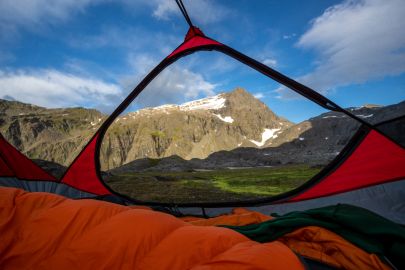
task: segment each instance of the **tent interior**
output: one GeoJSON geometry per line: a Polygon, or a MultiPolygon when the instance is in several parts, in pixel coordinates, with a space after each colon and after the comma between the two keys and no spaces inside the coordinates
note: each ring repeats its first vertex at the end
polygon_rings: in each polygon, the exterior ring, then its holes
{"type": "MultiPolygon", "coordinates": [[[[254,215],[260,228],[248,223],[233,229],[258,242],[271,242],[247,235],[262,228],[272,212],[281,215],[304,212],[309,216],[314,211],[337,205],[351,214],[354,209],[342,205],[361,208],[399,226],[398,239],[404,237],[402,226],[405,222],[405,101],[386,106],[367,104],[360,107],[348,107],[330,99],[268,66],[206,35],[192,24],[181,2],[176,1],[190,26],[183,43],[151,70],[113,112],[108,114],[89,108],[71,108],[49,109],[13,101],[0,101],[0,186],[21,189],[31,193],[42,192],[56,194],[82,203],[94,199],[134,209],[141,206],[171,215],[196,224],[214,219],[213,225],[242,225],[230,222],[216,223],[215,219],[230,215],[254,215]],[[190,90],[188,81],[173,86],[171,76],[179,76],[191,70],[193,76],[183,76],[201,82],[203,91],[190,90]],[[222,93],[213,93],[212,86],[197,76],[209,70],[215,81],[221,83],[222,93]],[[289,97],[290,113],[282,113],[279,96],[289,97]],[[186,100],[181,100],[168,90],[173,88],[184,89],[186,100]],[[233,70],[233,77],[223,78],[222,68],[233,70]],[[274,95],[267,103],[261,101],[262,95],[274,95]],[[252,91],[259,89],[260,95],[252,91]]],[[[377,267],[368,269],[401,269],[397,257],[393,256],[377,267]]],[[[333,269],[329,268],[315,268],[315,259],[310,269],[333,269]]],[[[314,216],[322,217],[323,210],[314,216]]]]}

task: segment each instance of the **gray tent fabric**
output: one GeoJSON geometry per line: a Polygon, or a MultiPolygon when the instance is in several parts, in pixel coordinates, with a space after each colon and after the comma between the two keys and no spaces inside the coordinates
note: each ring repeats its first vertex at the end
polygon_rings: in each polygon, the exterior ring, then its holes
{"type": "Polygon", "coordinates": [[[89,198],[97,196],[96,195],[86,192],[81,191],[62,183],[60,183],[49,181],[44,181],[38,180],[39,181],[28,180],[22,180],[17,178],[11,177],[0,177],[0,186],[20,188],[21,189],[32,192],[47,192],[56,194],[64,196],[70,198],[74,199],[89,198]]]}
{"type": "MultiPolygon", "coordinates": [[[[396,223],[405,224],[405,179],[398,181],[386,183],[337,194],[304,201],[247,207],[248,209],[268,214],[274,213],[283,214],[294,211],[300,211],[332,205],[343,203],[361,207],[372,211],[396,223]]],[[[205,208],[204,211],[207,216],[216,216],[222,214],[229,213],[234,208],[205,208]]],[[[191,215],[202,215],[203,213],[201,208],[191,208],[177,208],[182,214],[191,215]]]]}
{"type": "MultiPolygon", "coordinates": [[[[302,211],[315,208],[342,203],[350,204],[368,209],[390,220],[401,224],[405,224],[405,179],[397,181],[381,184],[329,196],[304,201],[264,205],[248,207],[248,209],[267,214],[275,213],[279,214],[283,214],[294,211],[302,211]]],[[[61,195],[72,199],[97,198],[97,196],[93,194],[81,191],[62,183],[47,181],[40,181],[22,180],[11,177],[0,177],[0,186],[20,188],[32,192],[48,192],[61,195]]],[[[204,214],[201,207],[181,207],[176,209],[182,214],[189,215],[200,215],[215,216],[231,212],[233,207],[204,208],[204,214]]],[[[115,202],[107,198],[100,199],[115,202]]]]}

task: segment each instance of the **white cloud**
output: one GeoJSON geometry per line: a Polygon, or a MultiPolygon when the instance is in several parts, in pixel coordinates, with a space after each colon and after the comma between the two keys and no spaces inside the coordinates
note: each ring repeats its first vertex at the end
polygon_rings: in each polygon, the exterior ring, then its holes
{"type": "Polygon", "coordinates": [[[260,92],[256,93],[252,95],[257,99],[261,99],[265,97],[264,93],[260,92]]]}
{"type": "MultiPolygon", "coordinates": [[[[140,81],[148,73],[157,65],[158,61],[149,55],[138,55],[129,57],[130,69],[133,75],[122,77],[118,83],[110,83],[93,77],[90,73],[82,72],[81,63],[76,61],[69,62],[67,66],[76,73],[63,72],[52,69],[44,69],[0,70],[0,98],[13,99],[23,102],[50,108],[83,106],[95,108],[108,113],[112,111],[140,81]]],[[[170,103],[181,103],[202,97],[214,95],[217,85],[209,82],[202,75],[180,65],[176,64],[167,68],[152,81],[135,101],[136,107],[144,107],[155,106],[170,103]]]]}
{"type": "Polygon", "coordinates": [[[91,78],[78,76],[54,70],[21,70],[19,71],[0,71],[0,98],[11,97],[19,101],[46,107],[50,108],[79,106],[94,107],[109,111],[111,107],[117,105],[117,100],[122,99],[122,91],[118,85],[91,78]]]}
{"type": "MultiPolygon", "coordinates": [[[[197,24],[204,24],[215,23],[224,19],[230,12],[230,10],[223,6],[217,1],[215,2],[208,0],[200,0],[196,1],[184,1],[184,4],[190,16],[192,21],[197,24]]],[[[156,18],[165,20],[169,19],[173,15],[182,16],[182,15],[175,1],[161,0],[150,0],[146,2],[154,6],[153,14],[156,18]]]]}
{"type": "Polygon", "coordinates": [[[55,25],[65,23],[75,15],[77,14],[84,13],[89,6],[111,1],[113,0],[56,0],[52,1],[44,0],[0,0],[0,45],[2,45],[0,48],[4,50],[3,46],[8,43],[13,44],[21,38],[21,30],[32,32],[39,34],[46,33],[55,25]]]}
{"type": "Polygon", "coordinates": [[[371,80],[380,79],[386,76],[394,76],[405,72],[405,37],[403,33],[405,28],[405,0],[363,0],[351,1],[347,0],[341,4],[330,7],[319,17],[314,20],[309,30],[301,36],[297,45],[301,48],[312,49],[319,53],[319,60],[314,71],[299,78],[300,81],[323,93],[327,93],[332,89],[346,85],[363,83],[371,80]]]}
{"type": "MultiPolygon", "coordinates": [[[[143,77],[149,73],[159,62],[156,57],[156,54],[155,57],[154,57],[149,54],[144,53],[142,54],[130,54],[128,58],[128,65],[132,68],[132,72],[135,73],[135,76],[141,78],[139,77],[143,77]]],[[[131,76],[133,76],[132,73],[131,76]]]]}
{"type": "Polygon", "coordinates": [[[182,61],[182,64],[186,65],[188,69],[193,69],[193,70],[197,69],[205,75],[207,76],[216,75],[232,72],[240,66],[240,63],[234,59],[228,56],[221,53],[214,51],[205,52],[207,51],[200,51],[202,52],[195,53],[187,56],[186,61],[182,61]]]}
{"type": "Polygon", "coordinates": [[[47,22],[66,20],[73,12],[83,12],[86,7],[91,4],[95,4],[105,1],[103,0],[83,0],[79,1],[73,0],[61,0],[57,1],[39,0],[2,0],[0,3],[0,22],[5,23],[12,23],[18,25],[24,25],[33,27],[46,21],[47,22]]]}
{"type": "MultiPolygon", "coordinates": [[[[135,1],[127,0],[79,0],[59,0],[55,1],[41,0],[2,0],[0,3],[0,41],[5,40],[9,40],[18,36],[19,28],[29,29],[31,31],[38,31],[51,24],[65,22],[75,15],[80,13],[84,13],[88,7],[105,3],[111,3],[124,6],[127,9],[131,9],[135,12],[142,10],[145,5],[152,8],[152,15],[158,19],[168,19],[174,15],[178,17],[182,16],[181,13],[174,0],[139,0],[135,1]]],[[[204,24],[215,23],[222,20],[230,14],[230,10],[219,3],[215,3],[210,0],[200,0],[198,1],[186,1],[185,4],[193,20],[198,24],[204,24]]]]}
{"type": "MultiPolygon", "coordinates": [[[[210,82],[205,79],[202,74],[194,72],[190,69],[179,63],[175,63],[164,70],[149,84],[135,101],[135,105],[138,107],[149,107],[167,104],[177,104],[192,100],[197,98],[214,95],[217,85],[210,82]]],[[[129,58],[130,65],[132,66],[133,74],[130,76],[125,76],[121,81],[121,85],[128,91],[132,90],[144,77],[148,73],[158,64],[158,60],[150,55],[146,54],[137,54],[139,55],[134,55],[129,58]]]]}
{"type": "Polygon", "coordinates": [[[291,33],[293,34],[285,34],[282,36],[284,40],[285,39],[290,39],[295,37],[296,35],[296,33],[291,33]]]}
{"type": "Polygon", "coordinates": [[[111,48],[123,50],[127,54],[131,55],[137,52],[153,51],[153,53],[163,58],[173,51],[182,41],[184,37],[174,35],[169,33],[153,31],[148,31],[144,28],[140,27],[131,27],[133,26],[125,27],[108,26],[102,28],[99,32],[92,35],[84,35],[71,37],[67,37],[67,41],[70,46],[84,50],[92,50],[102,48],[111,48]]]}
{"type": "Polygon", "coordinates": [[[281,99],[295,99],[302,98],[302,96],[294,91],[290,89],[283,86],[279,86],[278,88],[274,90],[275,96],[276,98],[281,99]]]}
{"type": "MultiPolygon", "coordinates": [[[[118,47],[125,48],[136,47],[134,48],[140,47],[140,43],[143,45],[150,43],[154,39],[148,33],[147,31],[138,27],[122,27],[108,26],[102,28],[99,32],[92,35],[84,35],[74,39],[69,39],[69,45],[80,48],[87,49],[91,49],[103,47],[118,47]],[[142,39],[138,38],[142,36],[142,39]]],[[[155,32],[154,34],[156,37],[157,35],[155,32]]]]}
{"type": "Polygon", "coordinates": [[[275,59],[269,58],[267,58],[263,60],[262,63],[266,65],[271,67],[275,67],[277,64],[277,60],[275,59]]]}
{"type": "Polygon", "coordinates": [[[175,1],[162,1],[156,0],[158,1],[154,1],[157,6],[154,10],[153,13],[154,16],[160,19],[168,19],[168,15],[176,12],[179,11],[177,4],[176,5],[175,1]]]}
{"type": "Polygon", "coordinates": [[[148,107],[166,104],[177,104],[203,97],[215,95],[215,89],[217,85],[211,83],[205,80],[202,75],[178,66],[172,66],[165,70],[154,80],[145,89],[136,100],[136,105],[143,107],[148,107]]]}

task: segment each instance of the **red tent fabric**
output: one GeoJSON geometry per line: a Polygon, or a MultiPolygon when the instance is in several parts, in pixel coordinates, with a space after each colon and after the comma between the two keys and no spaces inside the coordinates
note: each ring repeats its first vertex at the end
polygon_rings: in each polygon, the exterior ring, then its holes
{"type": "Polygon", "coordinates": [[[171,58],[188,49],[210,45],[214,45],[223,46],[223,44],[209,38],[205,37],[201,30],[197,29],[199,28],[194,27],[189,29],[187,34],[185,38],[185,42],[183,43],[170,54],[167,58],[171,58]]]}
{"type": "Polygon", "coordinates": [[[7,176],[14,176],[26,180],[36,180],[57,181],[56,178],[51,175],[36,165],[35,163],[25,156],[6,141],[4,137],[0,134],[0,176],[6,177],[7,176]]]}
{"type": "Polygon", "coordinates": [[[8,167],[6,163],[3,159],[3,158],[0,157],[0,176],[5,177],[11,177],[15,176],[15,175],[12,170],[8,167]]]}
{"type": "Polygon", "coordinates": [[[96,145],[99,134],[97,133],[90,142],[71,165],[62,179],[61,182],[67,184],[80,190],[88,192],[99,195],[106,195],[111,193],[102,183],[98,176],[95,161],[96,145]]]}
{"type": "Polygon", "coordinates": [[[289,201],[296,201],[320,197],[356,189],[382,183],[403,179],[405,178],[405,150],[382,135],[375,131],[371,131],[357,148],[348,158],[344,163],[328,176],[304,192],[293,198],[289,201]]]}

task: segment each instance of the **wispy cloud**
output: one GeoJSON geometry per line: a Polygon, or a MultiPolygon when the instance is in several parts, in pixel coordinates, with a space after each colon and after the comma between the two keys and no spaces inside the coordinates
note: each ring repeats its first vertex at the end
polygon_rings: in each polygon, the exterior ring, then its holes
{"type": "Polygon", "coordinates": [[[82,0],[78,1],[74,0],[59,0],[55,1],[39,0],[20,0],[16,1],[12,0],[2,0],[0,3],[0,50],[4,51],[9,50],[9,45],[18,42],[23,35],[23,31],[35,33],[35,35],[42,35],[51,33],[55,26],[66,24],[76,15],[85,13],[88,7],[102,3],[113,1],[111,0],[82,0]]]}
{"type": "Polygon", "coordinates": [[[168,20],[170,15],[177,12],[178,10],[177,4],[173,1],[164,1],[154,0],[156,1],[152,1],[156,7],[153,11],[153,14],[156,18],[161,19],[168,20]]]}
{"type": "Polygon", "coordinates": [[[301,81],[325,93],[336,87],[352,84],[362,83],[387,76],[400,74],[405,72],[405,35],[402,34],[405,28],[405,2],[401,0],[365,0],[361,1],[346,1],[340,5],[336,5],[328,9],[319,17],[313,21],[311,27],[299,40],[298,47],[315,50],[319,55],[318,63],[314,71],[300,78],[301,81]]]}
{"type": "Polygon", "coordinates": [[[83,0],[79,1],[73,0],[62,0],[50,2],[46,0],[21,0],[17,1],[11,0],[2,0],[0,3],[0,23],[3,24],[10,23],[13,25],[34,28],[41,24],[67,20],[73,13],[83,12],[86,7],[92,4],[97,4],[106,1],[104,0],[83,0]]]}
{"type": "Polygon", "coordinates": [[[155,106],[165,104],[176,104],[181,103],[202,97],[211,96],[215,94],[215,89],[216,85],[205,80],[202,75],[180,67],[174,66],[165,70],[144,90],[136,101],[136,104],[145,107],[155,106]]]}
{"type": "Polygon", "coordinates": [[[273,67],[277,66],[277,60],[272,58],[267,58],[263,60],[262,63],[268,66],[273,67]]]}
{"type": "MultiPolygon", "coordinates": [[[[133,9],[136,11],[148,12],[147,6],[151,11],[150,15],[157,19],[167,20],[175,17],[179,18],[181,14],[175,2],[170,0],[143,0],[139,1],[121,0],[83,0],[79,1],[73,0],[60,0],[56,1],[38,0],[2,0],[0,3],[0,41],[11,40],[19,36],[20,29],[23,29],[35,32],[40,32],[52,25],[68,22],[73,16],[85,13],[89,7],[102,4],[108,3],[122,6],[127,9],[133,9]]],[[[229,9],[220,4],[207,0],[191,1],[185,3],[190,12],[196,15],[192,18],[198,23],[206,24],[213,23],[223,20],[228,13],[229,15],[229,9]]],[[[102,35],[91,37],[81,42],[76,42],[84,47],[92,45],[103,46],[108,44],[111,40],[118,41],[118,45],[122,45],[129,44],[130,37],[137,37],[137,41],[140,41],[139,36],[129,32],[128,35],[120,35],[131,30],[125,29],[121,31],[117,29],[111,28],[105,31],[102,35]],[[122,38],[124,36],[127,41],[122,38]]],[[[131,45],[136,45],[136,42],[132,42],[131,45]]]]}
{"type": "MultiPolygon", "coordinates": [[[[151,15],[158,19],[168,20],[173,16],[182,16],[174,0],[139,0],[135,1],[127,0],[79,0],[60,0],[56,1],[38,0],[2,0],[0,3],[0,24],[5,25],[10,24],[17,27],[26,27],[32,30],[44,25],[54,23],[66,21],[72,16],[79,13],[84,13],[88,7],[105,3],[112,3],[138,9],[143,6],[149,6],[152,10],[151,15]]],[[[198,1],[184,1],[189,13],[194,15],[192,19],[199,23],[205,24],[214,23],[225,19],[232,11],[220,3],[209,0],[200,0],[198,1]]]]}
{"type": "MultiPolygon", "coordinates": [[[[163,70],[145,89],[135,101],[136,107],[150,107],[165,104],[177,104],[201,97],[210,96],[214,95],[217,85],[208,81],[202,74],[195,72],[179,63],[177,63],[163,70]]],[[[130,60],[133,70],[133,74],[124,77],[121,81],[121,85],[127,91],[131,90],[158,62],[156,58],[150,55],[144,54],[142,55],[134,55],[130,60]]]]}
{"type": "MultiPolygon", "coordinates": [[[[95,108],[107,113],[111,112],[140,81],[159,61],[149,55],[137,55],[130,58],[130,70],[127,75],[118,77],[118,82],[108,82],[92,77],[91,73],[83,71],[82,62],[70,61],[64,66],[75,72],[73,73],[51,69],[23,69],[15,71],[7,70],[0,70],[0,98],[17,100],[23,102],[50,108],[67,107],[74,107],[78,106],[95,108]]],[[[166,69],[153,80],[135,101],[136,107],[148,107],[171,103],[180,103],[202,97],[214,95],[217,85],[206,80],[202,75],[180,65],[175,65],[166,69]]]]}
{"type": "Polygon", "coordinates": [[[293,34],[285,34],[281,37],[284,39],[290,39],[296,37],[296,33],[291,33],[293,34]]]}
{"type": "Polygon", "coordinates": [[[83,35],[71,36],[66,39],[69,46],[83,50],[93,50],[103,48],[113,48],[121,50],[122,53],[128,55],[138,53],[153,52],[156,56],[161,57],[167,56],[175,48],[182,42],[183,37],[156,31],[149,31],[144,28],[129,26],[125,27],[107,26],[102,28],[99,32],[92,35],[83,35]]]}
{"type": "Polygon", "coordinates": [[[254,97],[258,99],[261,99],[265,97],[265,94],[261,92],[260,92],[253,94],[254,97]]]}
{"type": "Polygon", "coordinates": [[[119,85],[102,81],[101,80],[78,76],[73,74],[65,73],[55,70],[49,70],[43,69],[40,70],[0,71],[0,98],[11,97],[16,100],[49,108],[81,106],[99,108],[105,111],[110,111],[112,106],[116,106],[117,100],[122,99],[122,92],[119,85]]]}
{"type": "MultiPolygon", "coordinates": [[[[197,1],[183,1],[189,13],[195,15],[192,16],[192,20],[199,24],[206,24],[215,23],[224,20],[229,13],[231,12],[230,9],[224,6],[219,2],[215,2],[208,0],[201,0],[197,1]]],[[[153,16],[159,19],[168,20],[172,16],[182,16],[179,10],[175,1],[159,0],[150,0],[146,2],[153,6],[153,16]]]]}

